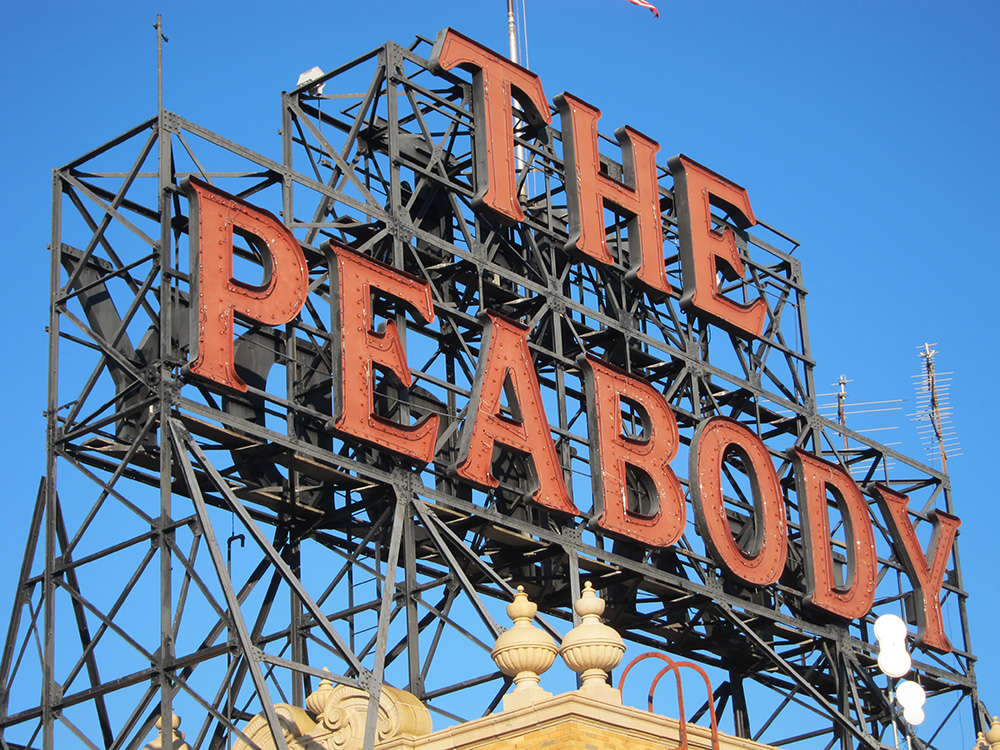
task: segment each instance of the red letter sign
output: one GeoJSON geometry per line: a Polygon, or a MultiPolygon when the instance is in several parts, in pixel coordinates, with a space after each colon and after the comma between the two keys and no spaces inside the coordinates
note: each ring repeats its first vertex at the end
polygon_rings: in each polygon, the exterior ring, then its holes
{"type": "Polygon", "coordinates": [[[807,577],[805,603],[847,619],[861,618],[869,612],[874,602],[876,579],[876,561],[873,531],[867,504],[853,479],[839,467],[795,447],[788,453],[794,463],[804,546],[807,577]],[[847,563],[843,586],[837,586],[835,581],[827,496],[828,491],[835,497],[842,516],[847,538],[847,563]]]}
{"type": "Polygon", "coordinates": [[[754,587],[774,584],[783,572],[787,554],[787,525],[782,492],[770,455],[760,438],[740,423],[725,417],[714,417],[699,424],[692,441],[689,454],[691,484],[690,488],[697,522],[707,545],[720,564],[739,580],[754,587]],[[753,505],[753,535],[748,544],[742,545],[734,538],[725,506],[721,479],[724,459],[729,449],[734,449],[744,467],[752,488],[753,505]]]}
{"type": "Polygon", "coordinates": [[[543,406],[539,387],[528,346],[525,327],[488,310],[484,328],[482,349],[461,439],[456,471],[459,475],[482,486],[497,487],[498,482],[492,473],[492,454],[496,443],[527,457],[537,487],[532,496],[533,501],[551,509],[577,515],[578,511],[568,494],[543,406]],[[506,392],[512,417],[501,414],[501,393],[506,392]]]}
{"type": "Polygon", "coordinates": [[[471,70],[474,76],[475,118],[476,193],[473,200],[474,207],[486,207],[511,220],[520,222],[525,218],[517,198],[511,98],[516,97],[526,115],[535,125],[552,121],[539,78],[529,71],[451,29],[446,29],[438,34],[430,59],[431,69],[437,72],[459,66],[471,70]]]}
{"type": "Polygon", "coordinates": [[[339,292],[339,304],[333,304],[334,361],[333,366],[335,429],[374,445],[425,463],[433,458],[439,416],[429,415],[415,425],[403,425],[374,414],[374,367],[379,366],[390,372],[408,389],[413,383],[394,320],[387,321],[382,332],[373,332],[372,290],[377,289],[387,295],[408,303],[424,323],[434,319],[430,285],[331,241],[324,246],[339,292]]]}
{"type": "Polygon", "coordinates": [[[933,529],[927,554],[923,550],[907,512],[908,498],[881,485],[875,485],[875,495],[897,542],[897,553],[914,587],[919,643],[946,653],[953,651],[944,631],[940,595],[943,584],[947,561],[951,554],[954,541],[961,522],[958,518],[942,511],[934,511],[931,515],[933,529]]]}
{"type": "Polygon", "coordinates": [[[744,277],[744,268],[737,249],[732,229],[727,226],[721,234],[712,228],[711,204],[724,207],[734,221],[742,230],[756,223],[746,190],[682,155],[678,155],[667,161],[675,180],[674,197],[677,215],[684,288],[681,305],[685,310],[699,311],[718,324],[734,332],[752,336],[761,334],[766,311],[764,300],[758,299],[749,304],[742,304],[726,298],[719,289],[717,275],[721,274],[732,282],[744,277]]]}
{"type": "Polygon", "coordinates": [[[668,547],[677,542],[684,532],[686,523],[686,502],[681,484],[669,465],[678,452],[679,436],[676,420],[664,397],[649,384],[597,359],[588,357],[580,361],[586,380],[592,475],[596,524],[603,529],[649,546],[668,547]],[[627,466],[641,469],[651,481],[651,489],[659,503],[655,511],[646,515],[629,509],[626,486],[627,466]],[[641,407],[643,434],[641,438],[625,436],[621,405],[623,399],[641,407]]]}
{"type": "Polygon", "coordinates": [[[667,280],[664,262],[662,224],[655,157],[660,147],[656,142],[628,127],[617,129],[616,135],[621,145],[625,185],[600,171],[597,126],[601,111],[565,92],[555,99],[562,120],[566,184],[570,229],[567,251],[582,254],[601,264],[610,265],[615,262],[607,246],[604,213],[605,204],[614,206],[632,215],[627,225],[630,269],[627,279],[640,281],[648,287],[663,293],[669,293],[671,288],[667,280]]]}
{"type": "Polygon", "coordinates": [[[191,288],[199,310],[196,330],[192,330],[195,360],[188,366],[189,372],[244,393],[248,386],[238,375],[234,366],[233,315],[239,315],[268,326],[283,324],[295,318],[304,303],[308,289],[308,269],[302,250],[291,232],[270,213],[247,203],[192,177],[184,181],[183,187],[190,200],[191,288]],[[233,279],[233,231],[242,235],[259,253],[265,280],[261,286],[252,286],[233,279]]]}

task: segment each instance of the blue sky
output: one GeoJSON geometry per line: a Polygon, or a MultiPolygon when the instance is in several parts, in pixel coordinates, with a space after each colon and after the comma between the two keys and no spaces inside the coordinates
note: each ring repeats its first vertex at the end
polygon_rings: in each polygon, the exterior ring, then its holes
{"type": "MultiPolygon", "coordinates": [[[[865,426],[899,426],[885,435],[912,456],[922,451],[908,414],[916,409],[911,377],[919,371],[918,345],[936,343],[939,370],[955,372],[951,400],[963,454],[950,463],[956,506],[964,523],[959,541],[982,699],[1000,713],[1000,648],[991,636],[998,614],[996,577],[996,395],[982,389],[1000,366],[993,281],[1000,272],[991,225],[1000,213],[999,91],[1000,4],[987,0],[953,3],[901,0],[830,2],[823,0],[659,0],[660,19],[621,0],[526,0],[530,68],[540,76],[550,99],[564,89],[603,109],[603,133],[628,123],[661,143],[660,160],[681,151],[747,188],[757,216],[801,241],[817,387],[823,393],[845,372],[853,402],[906,399],[900,411],[869,415],[865,426]]],[[[505,2],[494,0],[242,3],[179,0],[165,7],[143,2],[7,2],[0,11],[0,133],[5,153],[0,202],[8,267],[0,308],[11,332],[0,380],[5,397],[3,451],[6,519],[0,533],[6,553],[0,563],[0,612],[7,611],[37,483],[43,469],[51,170],[156,113],[154,15],[165,14],[165,105],[186,118],[279,159],[279,92],[294,87],[298,73],[316,65],[328,70],[390,39],[403,43],[450,26],[492,47],[505,50],[505,2]]]]}

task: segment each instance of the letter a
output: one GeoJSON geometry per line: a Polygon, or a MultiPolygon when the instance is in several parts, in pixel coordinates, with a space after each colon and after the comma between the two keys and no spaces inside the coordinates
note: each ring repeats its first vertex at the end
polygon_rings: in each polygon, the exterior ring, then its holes
{"type": "Polygon", "coordinates": [[[470,398],[466,423],[461,433],[459,454],[455,471],[459,476],[485,487],[497,487],[499,483],[492,473],[492,458],[495,444],[499,444],[527,458],[536,487],[530,499],[550,509],[576,515],[580,514],[568,494],[543,406],[537,377],[533,368],[525,327],[492,311],[487,311],[480,359],[470,398]],[[501,414],[501,395],[507,394],[512,417],[501,414]]]}

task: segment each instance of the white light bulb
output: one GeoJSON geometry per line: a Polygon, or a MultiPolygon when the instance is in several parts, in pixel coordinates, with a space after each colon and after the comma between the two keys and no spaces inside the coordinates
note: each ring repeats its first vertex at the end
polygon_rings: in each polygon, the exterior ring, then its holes
{"type": "Polygon", "coordinates": [[[877,662],[881,671],[888,676],[896,678],[904,676],[910,669],[912,664],[910,656],[903,647],[887,648],[882,648],[879,654],[877,662]]]}
{"type": "Polygon", "coordinates": [[[908,707],[904,709],[903,716],[905,721],[910,724],[915,726],[921,724],[925,718],[925,714],[922,708],[918,707],[908,707]]]}
{"type": "Polygon", "coordinates": [[[926,703],[926,694],[922,686],[913,681],[907,680],[902,680],[896,688],[896,695],[897,699],[904,708],[920,708],[926,703]]]}
{"type": "Polygon", "coordinates": [[[885,643],[897,641],[905,641],[907,633],[907,629],[906,625],[901,618],[893,614],[886,614],[877,618],[874,625],[874,633],[877,640],[881,643],[885,643]]]}

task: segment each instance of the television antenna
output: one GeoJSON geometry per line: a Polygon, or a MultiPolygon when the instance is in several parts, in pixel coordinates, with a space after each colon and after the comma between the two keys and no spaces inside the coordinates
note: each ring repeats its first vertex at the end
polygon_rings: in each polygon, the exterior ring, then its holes
{"type": "MultiPolygon", "coordinates": [[[[828,393],[818,394],[819,398],[835,397],[835,401],[817,406],[821,414],[827,418],[834,419],[842,428],[843,448],[845,452],[850,450],[848,435],[846,431],[848,416],[863,415],[895,411],[899,411],[903,408],[897,404],[903,403],[903,399],[893,399],[862,402],[848,402],[849,393],[846,386],[854,380],[846,378],[846,374],[842,374],[833,385],[837,387],[836,391],[828,393]]],[[[898,429],[897,424],[888,426],[858,427],[852,427],[853,432],[863,434],[898,429]]],[[[863,423],[874,418],[861,417],[863,423]]],[[[871,424],[871,420],[866,423],[871,424]]]]}
{"type": "Polygon", "coordinates": [[[951,423],[952,410],[948,401],[951,378],[952,372],[937,372],[934,357],[938,352],[931,348],[937,344],[925,343],[922,347],[918,347],[922,361],[922,372],[914,377],[917,396],[918,411],[911,416],[914,421],[927,423],[919,428],[923,444],[933,460],[940,457],[942,472],[947,473],[947,458],[961,455],[957,435],[951,423]]]}

